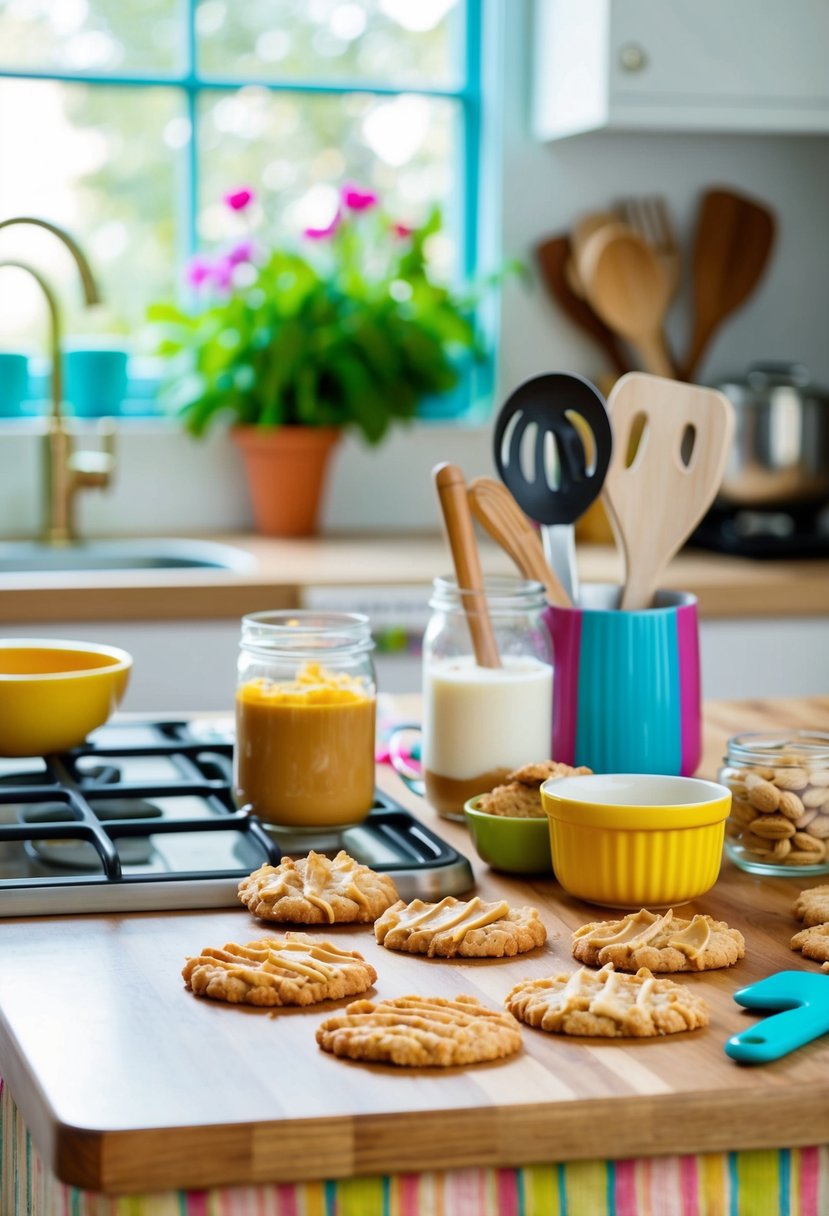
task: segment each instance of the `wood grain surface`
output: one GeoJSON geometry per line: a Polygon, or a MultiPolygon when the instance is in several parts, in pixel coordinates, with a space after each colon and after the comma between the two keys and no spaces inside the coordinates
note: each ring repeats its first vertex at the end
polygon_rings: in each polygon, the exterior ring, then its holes
{"type": "MultiPolygon", "coordinates": [[[[313,1039],[318,1023],[346,1002],[275,1014],[198,999],[184,989],[180,974],[185,957],[205,946],[255,939],[263,928],[244,910],[10,920],[0,923],[0,1068],[39,1147],[59,1177],[80,1187],[117,1193],[483,1165],[512,1166],[532,1162],[812,1144],[829,1141],[829,1107],[826,1097],[829,1039],[814,1043],[771,1065],[740,1068],[722,1052],[727,1036],[753,1023],[732,1001],[733,990],[779,969],[818,969],[789,948],[792,899],[805,883],[800,878],[760,879],[725,865],[715,889],[688,909],[726,919],[747,935],[747,957],[733,969],[681,978],[711,1003],[709,1028],[660,1040],[633,1042],[567,1039],[524,1028],[522,1053],[504,1062],[450,1070],[407,1070],[347,1062],[321,1052],[313,1039]]],[[[422,816],[474,859],[478,893],[539,907],[550,934],[547,946],[512,960],[433,961],[386,951],[376,945],[370,928],[313,929],[344,947],[359,949],[377,967],[376,999],[413,992],[449,996],[466,991],[497,1007],[517,980],[575,967],[568,949],[572,929],[603,914],[566,896],[552,879],[506,879],[477,862],[463,826],[437,820],[427,808],[422,816]]],[[[788,701],[709,705],[703,773],[714,775],[728,737],[740,730],[799,726],[829,729],[829,697],[788,701]]],[[[382,782],[396,797],[418,806],[387,773],[382,782]]]]}
{"type": "MultiPolygon", "coordinates": [[[[0,574],[0,628],[17,627],[17,632],[31,632],[31,625],[50,622],[200,620],[238,619],[243,613],[269,608],[302,607],[305,589],[315,586],[411,586],[429,588],[435,575],[450,573],[451,561],[444,539],[438,535],[379,535],[373,534],[276,540],[248,535],[224,535],[207,538],[238,546],[256,557],[257,570],[246,575],[205,570],[0,574]]],[[[829,561],[756,561],[697,551],[685,551],[669,564],[663,583],[666,588],[689,591],[698,596],[701,618],[814,616],[829,613],[829,561]]],[[[619,582],[623,576],[622,560],[613,546],[581,544],[577,553],[580,581],[619,582]]],[[[513,574],[512,561],[485,536],[481,536],[481,557],[484,573],[513,574]]]]}

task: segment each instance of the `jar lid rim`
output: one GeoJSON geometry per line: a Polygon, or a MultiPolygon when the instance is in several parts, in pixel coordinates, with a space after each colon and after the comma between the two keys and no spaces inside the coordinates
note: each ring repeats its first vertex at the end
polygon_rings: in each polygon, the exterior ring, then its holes
{"type": "Polygon", "coordinates": [[[792,729],[794,730],[747,732],[733,736],[728,740],[725,761],[734,760],[755,761],[761,764],[773,759],[777,767],[798,766],[805,760],[812,762],[823,760],[829,761],[829,732],[792,729]],[[787,756],[789,749],[793,754],[787,756]]]}

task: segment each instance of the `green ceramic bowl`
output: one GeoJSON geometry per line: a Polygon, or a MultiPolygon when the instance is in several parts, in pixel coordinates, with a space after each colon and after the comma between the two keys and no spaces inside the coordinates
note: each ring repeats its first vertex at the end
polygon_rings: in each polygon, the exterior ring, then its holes
{"type": "Polygon", "coordinates": [[[533,874],[553,874],[548,817],[539,818],[511,817],[492,815],[478,808],[480,795],[468,801],[464,807],[465,819],[479,857],[494,869],[510,873],[533,874]]]}

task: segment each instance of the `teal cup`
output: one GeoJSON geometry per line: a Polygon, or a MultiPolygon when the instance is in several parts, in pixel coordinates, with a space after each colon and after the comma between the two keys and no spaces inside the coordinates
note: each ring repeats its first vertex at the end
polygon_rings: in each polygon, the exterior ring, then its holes
{"type": "Polygon", "coordinates": [[[96,418],[118,414],[126,395],[128,354],[124,349],[86,347],[64,351],[64,397],[74,415],[79,417],[96,418]]]}
{"type": "Polygon", "coordinates": [[[29,377],[27,356],[19,353],[0,352],[0,417],[17,417],[21,415],[23,402],[27,398],[29,377]]]}

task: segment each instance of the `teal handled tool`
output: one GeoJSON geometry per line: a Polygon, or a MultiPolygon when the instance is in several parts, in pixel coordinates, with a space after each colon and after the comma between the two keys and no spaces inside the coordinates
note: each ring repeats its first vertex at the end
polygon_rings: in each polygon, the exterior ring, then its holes
{"type": "Polygon", "coordinates": [[[735,992],[734,1001],[750,1010],[781,1010],[752,1028],[731,1037],[725,1044],[725,1053],[742,1064],[765,1063],[781,1057],[829,1031],[829,975],[802,971],[783,971],[735,992]]]}

